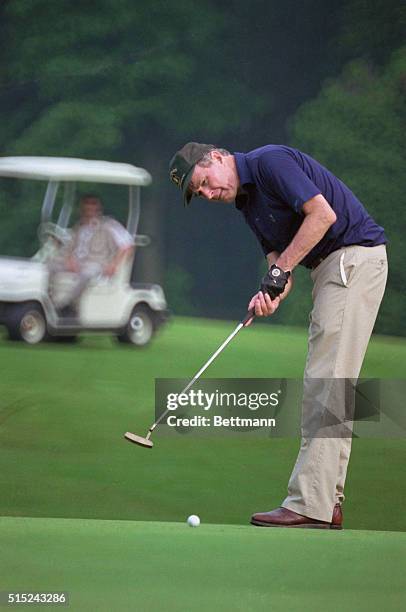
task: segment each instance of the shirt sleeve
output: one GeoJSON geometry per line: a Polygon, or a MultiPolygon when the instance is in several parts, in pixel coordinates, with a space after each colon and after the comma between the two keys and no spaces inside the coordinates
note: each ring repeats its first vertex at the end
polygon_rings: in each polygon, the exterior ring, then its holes
{"type": "Polygon", "coordinates": [[[297,213],[301,213],[303,204],[322,192],[312,181],[302,169],[293,156],[283,149],[278,150],[270,151],[262,154],[258,163],[258,172],[265,191],[271,191],[297,213]]]}

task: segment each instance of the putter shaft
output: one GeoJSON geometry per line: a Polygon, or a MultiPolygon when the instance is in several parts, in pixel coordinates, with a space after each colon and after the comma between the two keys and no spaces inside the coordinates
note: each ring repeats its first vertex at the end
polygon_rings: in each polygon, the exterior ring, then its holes
{"type": "MultiPolygon", "coordinates": [[[[181,395],[186,393],[193,385],[210,365],[231,341],[246,324],[251,318],[255,316],[253,308],[247,314],[245,318],[239,323],[235,329],[226,339],[209,359],[201,368],[190,381],[180,394],[181,395]]],[[[149,439],[152,433],[156,427],[165,417],[170,411],[169,409],[166,409],[161,415],[154,423],[149,429],[146,438],[149,439]]]]}

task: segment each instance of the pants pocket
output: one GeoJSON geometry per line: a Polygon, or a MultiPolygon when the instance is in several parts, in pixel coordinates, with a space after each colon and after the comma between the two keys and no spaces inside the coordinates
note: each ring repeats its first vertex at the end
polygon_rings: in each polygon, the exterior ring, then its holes
{"type": "Polygon", "coordinates": [[[339,260],[339,275],[342,286],[347,287],[349,286],[352,277],[354,273],[356,264],[354,258],[354,253],[350,258],[350,254],[344,250],[341,254],[339,260]]]}

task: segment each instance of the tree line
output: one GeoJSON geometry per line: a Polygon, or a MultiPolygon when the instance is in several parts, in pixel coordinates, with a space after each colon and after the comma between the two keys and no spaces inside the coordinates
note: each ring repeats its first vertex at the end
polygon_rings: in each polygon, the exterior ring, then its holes
{"type": "MultiPolygon", "coordinates": [[[[167,164],[174,151],[188,140],[206,141],[238,152],[268,143],[284,143],[304,149],[347,182],[388,234],[390,266],[388,288],[376,329],[384,333],[405,335],[404,299],[406,275],[402,257],[405,222],[405,198],[403,184],[405,149],[402,142],[405,124],[406,52],[403,46],[405,15],[401,1],[311,0],[305,3],[252,0],[249,4],[234,0],[151,2],[126,0],[73,3],[68,0],[6,0],[0,4],[0,94],[2,155],[61,155],[129,162],[149,169],[155,181],[145,192],[141,231],[151,234],[153,244],[138,255],[135,273],[141,279],[162,282],[175,313],[225,317],[240,317],[265,267],[257,244],[233,207],[197,201],[184,212],[177,190],[168,182],[167,164]]],[[[3,180],[0,186],[0,253],[29,255],[35,253],[42,186],[3,180]]],[[[276,317],[281,322],[304,325],[310,300],[310,282],[306,270],[297,273],[296,288],[276,317]]],[[[121,195],[107,189],[104,197],[108,212],[122,211],[121,195]]]]}

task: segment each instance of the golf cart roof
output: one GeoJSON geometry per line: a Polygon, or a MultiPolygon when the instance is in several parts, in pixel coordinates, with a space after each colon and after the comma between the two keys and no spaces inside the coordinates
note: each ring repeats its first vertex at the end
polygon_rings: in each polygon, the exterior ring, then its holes
{"type": "Polygon", "coordinates": [[[151,176],[146,170],[129,164],[74,158],[52,157],[37,157],[19,156],[17,157],[0,157],[0,176],[28,179],[55,181],[81,181],[145,186],[151,183],[151,176]]]}

